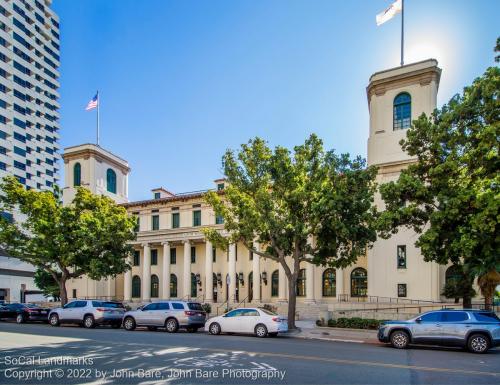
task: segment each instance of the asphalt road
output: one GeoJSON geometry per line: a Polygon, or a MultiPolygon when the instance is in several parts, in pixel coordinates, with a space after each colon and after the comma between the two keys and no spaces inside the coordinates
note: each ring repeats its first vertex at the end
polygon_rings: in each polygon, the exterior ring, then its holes
{"type": "Polygon", "coordinates": [[[252,336],[192,334],[181,332],[174,334],[141,330],[130,332],[102,327],[90,330],[77,327],[52,327],[40,324],[19,324],[1,322],[0,327],[0,384],[125,384],[154,384],[158,383],[181,384],[381,384],[500,384],[500,350],[495,349],[484,355],[476,355],[457,349],[417,347],[406,350],[397,350],[384,345],[376,345],[309,340],[287,337],[258,339],[252,336]]]}

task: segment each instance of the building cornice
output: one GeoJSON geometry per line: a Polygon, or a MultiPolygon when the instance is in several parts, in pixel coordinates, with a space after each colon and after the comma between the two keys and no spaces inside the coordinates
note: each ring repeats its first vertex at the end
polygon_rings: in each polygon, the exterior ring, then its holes
{"type": "Polygon", "coordinates": [[[366,88],[368,104],[370,106],[371,97],[375,95],[379,96],[384,94],[389,90],[415,84],[427,85],[434,81],[438,87],[442,70],[437,65],[437,61],[433,59],[424,61],[407,65],[408,66],[399,67],[375,73],[371,76],[369,85],[366,88]],[[411,71],[410,67],[415,67],[415,69],[411,71]]]}
{"type": "Polygon", "coordinates": [[[119,169],[125,174],[129,173],[131,170],[126,161],[119,157],[99,147],[98,150],[95,145],[87,144],[65,148],[62,157],[66,165],[70,160],[87,159],[92,156],[99,161],[105,161],[115,166],[119,169]]]}

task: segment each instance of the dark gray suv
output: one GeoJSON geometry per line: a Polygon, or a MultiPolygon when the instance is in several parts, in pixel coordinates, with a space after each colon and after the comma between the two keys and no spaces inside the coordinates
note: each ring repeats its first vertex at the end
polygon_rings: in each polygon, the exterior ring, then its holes
{"type": "Polygon", "coordinates": [[[390,342],[393,347],[401,349],[407,348],[409,344],[424,344],[467,347],[473,353],[484,353],[492,347],[500,346],[500,320],[494,312],[481,310],[438,310],[424,313],[407,321],[386,321],[379,327],[378,338],[380,342],[390,342]]]}

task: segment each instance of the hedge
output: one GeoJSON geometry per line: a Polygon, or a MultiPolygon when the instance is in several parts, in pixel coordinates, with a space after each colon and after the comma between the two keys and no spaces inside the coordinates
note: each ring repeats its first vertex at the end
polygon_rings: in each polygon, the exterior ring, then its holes
{"type": "MultiPolygon", "coordinates": [[[[374,319],[364,319],[357,317],[352,318],[339,318],[335,320],[333,319],[328,320],[327,326],[332,327],[343,328],[366,329],[378,329],[382,321],[374,319]]],[[[319,326],[322,322],[318,320],[317,323],[319,326]]]]}

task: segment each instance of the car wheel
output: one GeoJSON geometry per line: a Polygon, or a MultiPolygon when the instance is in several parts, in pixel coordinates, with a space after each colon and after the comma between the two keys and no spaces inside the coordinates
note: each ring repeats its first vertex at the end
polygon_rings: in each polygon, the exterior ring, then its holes
{"type": "Polygon", "coordinates": [[[176,319],[172,318],[171,318],[166,321],[165,326],[166,331],[170,333],[174,333],[178,331],[179,325],[176,319]]]}
{"type": "Polygon", "coordinates": [[[16,323],[21,324],[21,323],[25,323],[26,321],[25,316],[22,314],[18,314],[16,318],[16,323]]]}
{"type": "Polygon", "coordinates": [[[271,337],[277,337],[278,333],[276,332],[271,333],[267,334],[271,337]]]}
{"type": "Polygon", "coordinates": [[[95,326],[95,321],[93,316],[89,315],[88,315],[84,317],[84,319],[83,324],[85,328],[94,328],[95,326]]]}
{"type": "Polygon", "coordinates": [[[156,331],[157,329],[157,327],[153,326],[149,326],[147,327],[149,331],[156,331]]]}
{"type": "Polygon", "coordinates": [[[391,344],[394,348],[401,349],[406,349],[408,346],[410,342],[410,338],[408,333],[404,331],[400,330],[402,331],[396,331],[391,334],[390,339],[391,344]]]}
{"type": "Polygon", "coordinates": [[[261,324],[258,324],[255,328],[255,335],[258,337],[263,338],[267,336],[268,335],[268,331],[265,325],[261,324]]]}
{"type": "Polygon", "coordinates": [[[124,328],[128,331],[132,331],[136,328],[136,324],[134,319],[131,317],[126,317],[123,323],[124,328]]]}
{"type": "Polygon", "coordinates": [[[219,324],[215,322],[211,324],[210,323],[209,329],[209,333],[213,335],[219,335],[221,332],[221,328],[219,324]]]}
{"type": "Polygon", "coordinates": [[[119,329],[121,326],[121,324],[119,323],[115,323],[110,326],[114,329],[119,329]]]}
{"type": "Polygon", "coordinates": [[[490,346],[490,343],[489,338],[482,334],[474,334],[469,337],[467,346],[468,346],[469,351],[475,353],[480,353],[478,354],[484,353],[489,350],[490,346]]]}
{"type": "Polygon", "coordinates": [[[57,314],[51,314],[49,320],[50,325],[53,326],[58,326],[60,325],[59,318],[57,314]]]}

